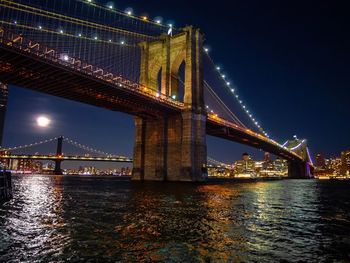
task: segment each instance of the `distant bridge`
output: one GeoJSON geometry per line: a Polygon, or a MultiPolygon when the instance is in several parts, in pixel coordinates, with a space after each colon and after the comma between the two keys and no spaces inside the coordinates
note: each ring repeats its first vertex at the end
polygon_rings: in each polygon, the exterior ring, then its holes
{"type": "Polygon", "coordinates": [[[51,155],[15,155],[17,154],[12,155],[8,155],[4,154],[6,155],[0,155],[0,159],[21,159],[42,160],[48,160],[57,162],[58,161],[92,161],[97,162],[95,161],[106,162],[114,162],[131,163],[134,161],[133,160],[129,158],[117,157],[103,157],[81,156],[69,156],[61,155],[63,156],[51,155]]]}

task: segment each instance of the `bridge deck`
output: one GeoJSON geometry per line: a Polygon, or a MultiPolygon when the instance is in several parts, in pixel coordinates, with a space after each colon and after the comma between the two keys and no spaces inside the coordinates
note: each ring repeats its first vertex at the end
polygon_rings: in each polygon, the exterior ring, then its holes
{"type": "MultiPolygon", "coordinates": [[[[75,59],[70,58],[65,62],[56,51],[48,49],[12,33],[0,28],[0,81],[8,84],[12,84],[72,100],[81,102],[115,111],[123,112],[142,117],[155,117],[170,114],[180,113],[184,107],[183,103],[171,99],[139,85],[106,72],[101,74],[101,69],[81,62],[76,63],[75,59]],[[114,80],[118,79],[119,83],[114,80]]],[[[219,118],[212,118],[209,114],[207,124],[207,134],[255,147],[289,160],[302,161],[301,157],[278,144],[272,140],[219,118]]]]}
{"type": "Polygon", "coordinates": [[[265,151],[276,155],[282,158],[293,161],[302,161],[302,158],[293,152],[283,147],[277,143],[270,139],[261,135],[251,131],[252,130],[242,128],[228,122],[219,118],[209,116],[207,120],[207,127],[206,131],[208,135],[219,137],[224,139],[251,146],[255,148],[261,149],[265,151]]]}
{"type": "Polygon", "coordinates": [[[68,61],[63,60],[57,52],[51,53],[45,46],[38,49],[31,49],[30,46],[35,46],[28,40],[22,39],[18,42],[13,41],[20,36],[6,32],[0,28],[0,80],[4,83],[15,85],[56,96],[93,105],[115,111],[119,111],[138,116],[145,117],[153,117],[167,113],[179,112],[183,106],[183,104],[149,89],[118,77],[114,77],[109,74],[101,75],[101,70],[93,67],[91,65],[73,62],[71,57],[68,61]],[[114,79],[120,79],[118,84],[114,79]]]}

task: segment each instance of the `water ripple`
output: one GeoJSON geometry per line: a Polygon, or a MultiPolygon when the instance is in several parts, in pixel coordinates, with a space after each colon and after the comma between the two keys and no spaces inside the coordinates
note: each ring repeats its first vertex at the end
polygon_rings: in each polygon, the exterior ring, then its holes
{"type": "Polygon", "coordinates": [[[348,182],[329,182],[294,180],[251,183],[192,184],[166,183],[139,183],[123,182],[112,179],[100,179],[65,177],[35,176],[14,176],[14,199],[0,206],[0,262],[86,262],[117,262],[150,262],[155,261],[178,262],[350,262],[350,209],[348,197],[350,186],[348,182]]]}

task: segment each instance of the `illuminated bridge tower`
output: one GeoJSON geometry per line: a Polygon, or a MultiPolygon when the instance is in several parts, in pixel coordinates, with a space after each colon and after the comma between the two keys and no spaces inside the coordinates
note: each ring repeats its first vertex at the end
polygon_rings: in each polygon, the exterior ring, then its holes
{"type": "Polygon", "coordinates": [[[204,104],[202,68],[201,58],[203,50],[201,33],[192,27],[185,27],[182,33],[174,36],[162,35],[158,41],[140,43],[141,51],[140,83],[163,94],[179,99],[180,95],[180,67],[185,65],[184,74],[184,79],[183,101],[185,106],[181,113],[173,115],[165,115],[155,119],[135,117],[136,130],[134,151],[133,180],[203,181],[207,176],[206,167],[207,152],[206,147],[206,114],[204,104]]]}
{"type": "Polygon", "coordinates": [[[289,161],[288,170],[288,174],[290,178],[308,178],[312,177],[312,172],[310,168],[310,164],[313,164],[312,161],[307,145],[307,139],[299,140],[295,136],[293,140],[289,140],[285,145],[289,149],[297,154],[302,157],[303,161],[303,162],[298,161],[298,162],[293,161],[289,161]]]}
{"type": "MultiPolygon", "coordinates": [[[[57,145],[56,156],[58,157],[62,156],[63,137],[61,136],[57,138],[57,145]]],[[[56,160],[55,161],[54,174],[57,175],[62,175],[62,173],[61,164],[62,160],[58,159],[56,160]]]]}

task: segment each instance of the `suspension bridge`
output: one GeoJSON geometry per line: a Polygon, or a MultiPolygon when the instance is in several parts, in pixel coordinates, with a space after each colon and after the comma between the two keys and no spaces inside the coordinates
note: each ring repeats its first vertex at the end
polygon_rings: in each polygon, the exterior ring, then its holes
{"type": "MultiPolygon", "coordinates": [[[[57,176],[62,174],[61,163],[64,161],[78,161],[101,162],[133,163],[132,158],[124,156],[114,154],[103,151],[90,146],[85,145],[63,136],[62,136],[52,138],[40,141],[22,145],[5,148],[1,148],[0,155],[0,160],[37,160],[54,161],[55,163],[54,172],[57,176]],[[38,152],[33,154],[23,153],[23,151],[28,149],[32,149],[40,145],[52,143],[56,143],[56,152],[49,154],[42,154],[38,152]],[[64,153],[63,148],[64,142],[81,150],[88,153],[83,155],[81,153],[72,154],[68,154],[64,153]],[[21,153],[17,153],[17,151],[22,151],[21,153]],[[94,153],[94,156],[90,155],[94,153]]],[[[216,168],[225,168],[230,169],[232,165],[223,163],[212,158],[208,157],[208,161],[207,159],[208,166],[216,168]]],[[[8,167],[10,165],[4,165],[4,167],[8,167]]]]}
{"type": "Polygon", "coordinates": [[[123,112],[134,116],[136,133],[133,160],[133,180],[203,181],[206,177],[207,157],[206,134],[244,144],[272,153],[289,161],[289,176],[297,178],[305,178],[309,176],[309,168],[312,163],[305,140],[303,144],[290,147],[285,144],[280,144],[270,137],[244,102],[222,68],[216,65],[210,55],[210,51],[204,44],[203,36],[199,29],[192,26],[177,29],[174,25],[162,23],[160,18],[151,19],[145,16],[134,15],[130,9],[122,11],[108,5],[90,0],[45,1],[35,0],[0,0],[0,75],[2,100],[1,117],[5,115],[7,86],[14,85],[111,110],[123,112]]]}

